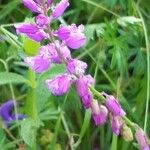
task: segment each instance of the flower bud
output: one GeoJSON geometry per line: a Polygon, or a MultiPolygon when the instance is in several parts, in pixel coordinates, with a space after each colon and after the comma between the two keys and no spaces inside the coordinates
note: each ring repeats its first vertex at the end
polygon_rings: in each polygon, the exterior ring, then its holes
{"type": "Polygon", "coordinates": [[[37,26],[33,24],[27,23],[20,23],[22,24],[15,25],[15,26],[17,30],[18,35],[20,33],[28,33],[33,34],[39,30],[37,26]]]}
{"type": "Polygon", "coordinates": [[[87,76],[81,76],[76,80],[75,85],[76,83],[76,88],[78,93],[81,98],[85,108],[90,108],[93,97],[91,92],[90,91],[88,87],[90,84],[94,84],[94,79],[89,75],[85,75],[87,76]]]}
{"type": "Polygon", "coordinates": [[[46,80],[46,85],[47,83],[48,88],[53,94],[58,96],[61,95],[62,95],[69,91],[71,84],[72,81],[70,76],[66,74],[62,75],[60,75],[56,77],[55,78],[50,80],[46,80]]]}
{"type": "Polygon", "coordinates": [[[47,0],[47,2],[48,6],[52,4],[54,0],[47,0]]]}
{"type": "Polygon", "coordinates": [[[122,109],[120,104],[119,104],[118,100],[117,100],[111,95],[109,95],[105,93],[102,94],[105,96],[106,96],[106,102],[105,103],[107,107],[109,110],[109,112],[110,110],[112,114],[118,116],[124,116],[126,114],[123,109],[122,109]]]}
{"type": "Polygon", "coordinates": [[[39,13],[40,13],[41,10],[37,3],[32,0],[23,0],[23,4],[29,9],[34,12],[39,13]]]}
{"type": "Polygon", "coordinates": [[[36,18],[36,22],[38,26],[42,27],[48,25],[49,21],[49,18],[42,14],[39,14],[36,18]]]}
{"type": "Polygon", "coordinates": [[[49,144],[49,142],[51,142],[54,137],[53,133],[49,130],[42,129],[42,131],[40,135],[41,135],[41,136],[39,140],[40,144],[43,145],[49,144]]]}
{"type": "Polygon", "coordinates": [[[130,128],[125,124],[123,124],[122,131],[121,133],[124,139],[124,140],[128,142],[133,140],[133,134],[131,130],[131,128],[130,128]]]}
{"type": "Polygon", "coordinates": [[[61,0],[56,6],[56,7],[53,12],[52,15],[54,18],[57,18],[61,16],[61,14],[62,16],[64,12],[69,5],[69,4],[68,0],[61,0]]]}
{"type": "Polygon", "coordinates": [[[119,135],[123,124],[123,121],[121,117],[119,116],[117,116],[111,115],[110,119],[111,123],[111,127],[114,134],[119,135]]]}
{"type": "Polygon", "coordinates": [[[140,149],[141,150],[150,150],[148,143],[148,139],[146,134],[144,132],[140,127],[137,127],[135,135],[135,137],[139,145],[140,149]]]}
{"type": "Polygon", "coordinates": [[[17,32],[18,34],[23,33],[25,34],[30,38],[38,42],[42,41],[43,39],[47,38],[47,34],[43,31],[43,29],[38,28],[36,25],[27,23],[25,23],[23,24],[15,25],[15,26],[17,30],[17,32]]]}
{"type": "Polygon", "coordinates": [[[98,102],[94,100],[95,101],[92,101],[91,107],[93,115],[93,118],[96,125],[104,125],[106,123],[108,111],[106,107],[102,105],[99,106],[98,102]]]}

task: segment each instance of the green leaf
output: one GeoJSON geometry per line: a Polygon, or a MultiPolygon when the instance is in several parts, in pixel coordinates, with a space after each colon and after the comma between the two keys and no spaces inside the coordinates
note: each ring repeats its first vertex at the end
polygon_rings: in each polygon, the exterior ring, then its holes
{"type": "Polygon", "coordinates": [[[3,7],[3,10],[2,8],[0,12],[1,16],[0,14],[0,20],[5,19],[5,17],[13,11],[17,6],[18,5],[22,2],[19,0],[14,0],[8,3],[8,4],[3,7]]]}
{"type": "Polygon", "coordinates": [[[34,124],[33,120],[29,119],[25,119],[27,120],[22,121],[21,126],[21,136],[27,145],[32,146],[35,140],[34,132],[33,128],[33,124],[34,124]]]}
{"type": "Polygon", "coordinates": [[[16,83],[17,84],[22,83],[26,83],[30,84],[30,82],[25,78],[21,75],[15,73],[5,72],[1,72],[0,75],[0,85],[12,83],[16,83]]]}
{"type": "Polygon", "coordinates": [[[74,146],[76,147],[80,144],[83,137],[86,132],[86,131],[88,128],[90,123],[91,117],[91,110],[86,110],[86,111],[83,124],[80,132],[78,141],[76,142],[74,146]]]}
{"type": "Polygon", "coordinates": [[[120,26],[125,26],[125,28],[128,24],[132,25],[131,24],[135,25],[133,24],[141,23],[141,19],[139,18],[134,17],[136,16],[123,16],[125,17],[121,17],[117,19],[118,24],[122,25],[120,26]]]}
{"type": "Polygon", "coordinates": [[[91,40],[89,39],[94,40],[94,35],[97,35],[98,37],[104,33],[104,30],[105,24],[89,24],[91,25],[86,25],[85,28],[85,32],[86,36],[89,40],[91,40]]]}
{"type": "Polygon", "coordinates": [[[1,26],[0,29],[3,33],[4,35],[5,33],[6,39],[10,44],[11,44],[18,48],[21,48],[22,44],[18,41],[18,37],[10,32],[11,31],[6,30],[5,28],[1,26]]]}
{"type": "Polygon", "coordinates": [[[65,64],[62,64],[58,65],[52,65],[52,66],[49,71],[45,72],[39,76],[37,80],[37,84],[36,93],[38,101],[37,100],[38,106],[38,111],[40,111],[44,109],[45,105],[46,101],[47,102],[49,96],[50,98],[51,94],[51,93],[46,86],[45,81],[46,79],[50,79],[56,76],[57,75],[65,73],[65,64]]]}
{"type": "Polygon", "coordinates": [[[111,150],[117,150],[117,137],[114,133],[113,136],[112,143],[111,147],[111,150]]]}
{"type": "Polygon", "coordinates": [[[80,135],[80,139],[83,137],[85,133],[89,126],[91,118],[91,110],[86,110],[86,111],[84,119],[83,125],[81,129],[80,135]]]}
{"type": "Polygon", "coordinates": [[[26,37],[23,38],[24,45],[23,46],[26,54],[29,55],[33,56],[33,55],[37,54],[38,50],[40,47],[40,43],[37,42],[30,39],[26,37]]]}

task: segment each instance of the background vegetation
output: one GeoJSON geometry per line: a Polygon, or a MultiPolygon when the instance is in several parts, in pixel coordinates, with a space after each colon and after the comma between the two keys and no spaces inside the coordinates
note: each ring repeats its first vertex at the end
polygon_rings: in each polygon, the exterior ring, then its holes
{"type": "MultiPolygon", "coordinates": [[[[15,99],[23,105],[17,111],[25,114],[28,116],[25,121],[14,122],[10,128],[0,127],[0,149],[4,150],[11,149],[27,149],[58,150],[73,149],[73,145],[80,150],[132,150],[137,149],[135,142],[126,143],[121,137],[116,137],[112,134],[109,122],[103,127],[96,127],[93,122],[90,110],[85,111],[82,105],[73,85],[70,92],[62,97],[54,97],[46,88],[44,84],[44,80],[64,71],[64,65],[54,66],[47,72],[39,75],[29,70],[23,61],[24,54],[31,55],[35,55],[40,45],[24,37],[18,37],[15,31],[14,24],[28,20],[32,20],[33,14],[22,5],[20,0],[0,0],[0,102],[1,104],[10,99],[15,99]]],[[[70,0],[70,6],[68,10],[62,18],[60,18],[60,22],[64,24],[69,24],[76,23],[85,25],[85,32],[88,39],[88,43],[85,48],[72,52],[73,56],[81,59],[88,63],[89,67],[87,72],[94,76],[96,80],[96,88],[100,91],[106,91],[118,97],[129,118],[136,122],[147,131],[147,134],[150,135],[150,116],[148,111],[150,86],[148,80],[150,75],[149,56],[150,51],[149,47],[150,17],[150,0],[70,0]]],[[[59,22],[53,22],[53,28],[58,27],[59,22]]]]}

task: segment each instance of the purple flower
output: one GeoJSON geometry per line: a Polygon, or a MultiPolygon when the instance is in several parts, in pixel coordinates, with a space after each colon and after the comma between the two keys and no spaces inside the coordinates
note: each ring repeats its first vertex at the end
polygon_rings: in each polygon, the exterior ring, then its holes
{"type": "Polygon", "coordinates": [[[72,74],[81,75],[85,73],[85,69],[87,68],[87,64],[85,62],[75,59],[70,59],[69,61],[68,59],[67,68],[68,72],[72,74]]]}
{"type": "Polygon", "coordinates": [[[41,73],[48,70],[50,68],[51,60],[49,58],[45,57],[42,55],[36,55],[38,56],[28,57],[25,58],[25,62],[31,67],[31,69],[38,73],[41,73]]]}
{"type": "Polygon", "coordinates": [[[12,116],[12,120],[22,120],[26,118],[26,116],[22,114],[12,114],[11,118],[12,116]]]}
{"type": "Polygon", "coordinates": [[[84,27],[83,25],[78,26],[78,27],[74,24],[70,25],[72,26],[60,26],[60,27],[55,33],[60,39],[64,41],[67,45],[68,46],[73,49],[77,49],[83,46],[83,44],[84,46],[86,42],[86,38],[84,34],[83,35],[84,27]]]}
{"type": "Polygon", "coordinates": [[[54,42],[56,43],[49,44],[48,47],[51,58],[53,62],[58,64],[62,63],[62,58],[61,59],[57,52],[56,47],[58,49],[61,54],[61,55],[64,59],[68,60],[67,59],[71,58],[70,49],[69,51],[68,47],[63,44],[61,44],[57,41],[54,42]]]}
{"type": "Polygon", "coordinates": [[[36,16],[36,22],[38,26],[43,27],[48,25],[50,20],[49,18],[42,14],[38,14],[40,15],[36,16]]]}
{"type": "Polygon", "coordinates": [[[62,75],[60,75],[56,77],[55,78],[50,80],[46,80],[46,84],[47,84],[49,90],[55,95],[59,96],[64,94],[69,91],[72,81],[70,75],[66,74],[62,75]]]}
{"type": "Polygon", "coordinates": [[[47,2],[48,6],[52,4],[53,2],[53,0],[47,0],[47,2]]]}
{"type": "Polygon", "coordinates": [[[139,145],[141,150],[150,150],[148,143],[148,139],[147,136],[142,129],[138,127],[135,134],[135,137],[139,145]]]}
{"type": "MultiPolygon", "coordinates": [[[[0,116],[3,120],[6,126],[7,126],[13,121],[17,120],[17,118],[13,116],[17,116],[17,114],[12,114],[13,112],[14,107],[14,103],[17,103],[13,100],[10,100],[1,105],[0,110],[0,116]]],[[[21,120],[25,118],[25,116],[21,114],[18,114],[18,120],[21,120]]]]}
{"type": "Polygon", "coordinates": [[[58,35],[61,40],[65,40],[69,38],[70,34],[70,26],[62,26],[62,24],[56,32],[55,31],[56,35],[58,35]]]}
{"type": "Polygon", "coordinates": [[[120,104],[119,104],[118,100],[117,100],[111,95],[109,95],[103,92],[103,95],[106,96],[106,100],[105,103],[106,105],[109,110],[110,111],[111,111],[113,115],[120,116],[124,116],[126,114],[123,109],[122,109],[120,104]]]}
{"type": "Polygon", "coordinates": [[[69,38],[65,41],[68,46],[73,49],[78,49],[84,45],[85,45],[86,41],[85,35],[81,33],[75,33],[71,35],[70,38],[69,38]]]}
{"type": "Polygon", "coordinates": [[[38,42],[40,42],[46,38],[47,38],[47,36],[45,32],[41,29],[42,30],[40,30],[33,34],[27,34],[28,37],[38,42]]]}
{"type": "Polygon", "coordinates": [[[94,100],[91,105],[92,112],[93,114],[93,118],[96,125],[104,125],[107,119],[108,111],[106,107],[102,105],[99,105],[97,101],[94,100]]]}
{"type": "Polygon", "coordinates": [[[23,23],[21,24],[15,25],[15,26],[17,30],[16,30],[18,34],[21,33],[28,33],[33,34],[39,30],[39,29],[36,25],[28,23],[23,23]]]}
{"type": "Polygon", "coordinates": [[[68,0],[61,0],[56,6],[56,7],[53,12],[52,15],[54,18],[57,18],[61,16],[61,14],[62,16],[64,12],[69,5],[69,4],[68,0]]]}
{"type": "Polygon", "coordinates": [[[21,24],[15,25],[15,26],[17,30],[17,32],[18,34],[23,33],[25,34],[30,38],[38,42],[42,41],[43,39],[47,38],[47,34],[42,30],[44,29],[41,29],[35,25],[33,24],[27,23],[23,23],[25,24],[21,24]]]}
{"type": "Polygon", "coordinates": [[[14,101],[12,100],[10,100],[1,105],[0,110],[0,116],[1,116],[3,120],[7,121],[11,121],[12,120],[11,116],[11,112],[14,106],[14,101]]]}
{"type": "Polygon", "coordinates": [[[123,121],[121,117],[119,116],[114,116],[113,113],[110,117],[111,125],[112,130],[114,134],[119,135],[120,134],[123,123],[123,121]]]}
{"type": "Polygon", "coordinates": [[[78,93],[81,98],[85,108],[90,108],[91,104],[91,103],[93,99],[92,93],[90,91],[88,87],[90,84],[94,84],[94,79],[89,75],[85,75],[87,76],[81,76],[76,80],[75,85],[76,83],[76,88],[78,93]]]}
{"type": "Polygon", "coordinates": [[[41,12],[41,8],[39,7],[37,3],[32,0],[23,0],[23,4],[29,9],[34,12],[39,13],[41,12]]]}

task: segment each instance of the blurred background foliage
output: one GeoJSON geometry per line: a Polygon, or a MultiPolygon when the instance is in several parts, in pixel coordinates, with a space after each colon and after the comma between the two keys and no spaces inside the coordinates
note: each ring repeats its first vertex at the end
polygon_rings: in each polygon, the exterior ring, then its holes
{"type": "MultiPolygon", "coordinates": [[[[17,111],[24,113],[28,116],[25,121],[14,122],[10,128],[0,128],[0,149],[4,150],[11,149],[18,149],[22,150],[26,149],[59,150],[75,149],[84,150],[131,150],[138,149],[134,141],[129,143],[125,142],[122,138],[113,136],[111,131],[109,122],[103,127],[96,127],[93,123],[90,110],[85,111],[73,85],[70,92],[62,97],[54,97],[47,89],[44,83],[45,79],[50,78],[64,71],[65,65],[53,65],[49,71],[41,74],[36,74],[29,69],[23,61],[24,55],[35,55],[41,45],[25,37],[18,37],[15,31],[14,24],[26,21],[31,21],[34,15],[21,4],[21,0],[0,0],[0,104],[10,99],[16,99],[23,106],[17,111]]],[[[147,77],[149,76],[147,65],[148,59],[147,55],[150,53],[148,48],[149,40],[147,40],[147,46],[145,38],[149,38],[150,28],[150,0],[70,0],[70,6],[62,18],[52,24],[52,26],[55,30],[59,25],[61,21],[62,24],[71,24],[73,23],[85,25],[85,31],[88,41],[86,47],[72,52],[72,56],[83,60],[88,63],[88,69],[87,73],[91,74],[96,79],[96,83],[95,87],[100,91],[105,91],[118,97],[129,118],[136,122],[143,127],[150,125],[150,116],[148,111],[148,122],[145,122],[146,118],[145,112],[146,106],[148,109],[148,101],[147,92],[149,94],[147,77]],[[145,33],[143,29],[145,27],[145,33]]],[[[150,135],[150,128],[147,128],[148,135],[150,135]]]]}

